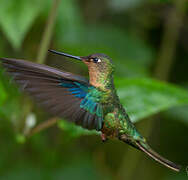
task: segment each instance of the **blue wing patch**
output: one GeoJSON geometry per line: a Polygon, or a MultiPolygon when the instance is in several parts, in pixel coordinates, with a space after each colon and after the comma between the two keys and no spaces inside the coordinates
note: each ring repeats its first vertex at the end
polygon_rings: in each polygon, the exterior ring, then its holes
{"type": "Polygon", "coordinates": [[[81,84],[77,82],[63,82],[59,84],[61,85],[61,86],[65,88],[68,88],[68,91],[73,95],[78,98],[85,98],[86,94],[87,95],[89,87],[85,85],[81,84]]]}
{"type": "Polygon", "coordinates": [[[95,115],[99,118],[97,118],[97,122],[96,127],[97,125],[98,129],[101,129],[102,127],[103,116],[102,107],[99,101],[100,101],[100,95],[101,95],[98,90],[94,87],[93,86],[89,86],[82,84],[78,82],[69,82],[65,81],[67,82],[61,82],[60,85],[65,88],[67,88],[70,93],[71,94],[78,98],[81,98],[82,100],[79,107],[84,109],[93,115],[95,115]]]}

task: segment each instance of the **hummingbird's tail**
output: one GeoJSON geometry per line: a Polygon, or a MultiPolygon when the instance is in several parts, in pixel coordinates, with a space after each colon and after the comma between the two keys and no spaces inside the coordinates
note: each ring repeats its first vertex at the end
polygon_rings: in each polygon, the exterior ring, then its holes
{"type": "Polygon", "coordinates": [[[138,148],[144,152],[152,158],[165,166],[175,171],[179,172],[181,167],[178,165],[177,165],[174,163],[162,157],[157,153],[153,150],[147,145],[147,147],[145,147],[145,143],[143,146],[142,142],[138,141],[136,141],[136,146],[137,144],[138,148]]]}

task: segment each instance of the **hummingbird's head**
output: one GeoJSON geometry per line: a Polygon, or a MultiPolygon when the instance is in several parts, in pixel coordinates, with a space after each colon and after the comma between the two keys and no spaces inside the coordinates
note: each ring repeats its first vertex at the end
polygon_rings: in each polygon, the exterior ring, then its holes
{"type": "Polygon", "coordinates": [[[81,57],[82,60],[88,67],[90,71],[90,69],[101,72],[101,73],[105,72],[103,73],[112,73],[113,71],[113,67],[112,60],[107,55],[100,53],[95,53],[97,54],[92,54],[88,56],[81,57]]]}
{"type": "Polygon", "coordinates": [[[89,73],[90,77],[90,82],[95,86],[101,86],[101,82],[103,84],[107,83],[107,80],[110,80],[114,70],[114,65],[113,67],[112,61],[107,55],[99,53],[95,53],[97,54],[88,55],[90,56],[81,57],[83,62],[88,66],[89,73]]]}
{"type": "Polygon", "coordinates": [[[79,60],[85,63],[88,67],[90,79],[90,83],[95,86],[97,87],[108,86],[111,82],[110,80],[112,79],[111,76],[113,74],[114,68],[112,61],[107,55],[100,53],[92,54],[88,56],[75,56],[60,52],[59,52],[52,50],[48,50],[51,52],[60,55],[75,59],[79,60]]]}

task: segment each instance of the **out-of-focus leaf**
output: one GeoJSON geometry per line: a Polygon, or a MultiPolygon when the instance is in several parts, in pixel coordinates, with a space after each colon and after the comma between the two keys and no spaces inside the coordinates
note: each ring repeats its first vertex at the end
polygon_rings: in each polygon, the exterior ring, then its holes
{"type": "MultiPolygon", "coordinates": [[[[178,107],[176,107],[168,110],[163,113],[164,117],[169,119],[182,121],[182,122],[186,124],[184,125],[188,125],[188,105],[184,106],[178,107]]],[[[183,83],[182,85],[187,91],[188,93],[188,83],[183,83]]]]}
{"type": "Polygon", "coordinates": [[[84,129],[80,126],[76,126],[75,124],[68,122],[64,120],[60,120],[62,121],[58,121],[58,124],[59,128],[60,128],[69,133],[71,137],[78,137],[82,135],[97,135],[100,133],[94,130],[90,130],[84,129]]]}
{"type": "Polygon", "coordinates": [[[0,81],[0,106],[2,106],[2,105],[6,99],[7,97],[7,93],[6,93],[2,83],[0,81]]]}
{"type": "MultiPolygon", "coordinates": [[[[152,2],[154,2],[154,3],[172,3],[173,2],[173,0],[152,0],[152,2]]],[[[151,1],[151,0],[150,0],[151,1]]]]}
{"type": "Polygon", "coordinates": [[[2,103],[0,101],[0,119],[5,119],[11,121],[15,127],[18,127],[19,125],[20,120],[23,118],[23,112],[26,106],[23,107],[23,103],[21,100],[21,94],[17,87],[16,87],[14,83],[11,83],[12,80],[10,79],[4,71],[0,65],[0,84],[6,93],[6,97],[2,103]]]}
{"type": "Polygon", "coordinates": [[[173,174],[168,175],[164,178],[161,180],[187,180],[188,179],[188,175],[186,171],[188,170],[183,171],[185,170],[183,170],[181,173],[175,174],[171,175],[173,174]]]}
{"type": "Polygon", "coordinates": [[[25,143],[26,139],[24,135],[20,134],[17,134],[16,137],[16,141],[21,144],[25,143]]]}
{"type": "Polygon", "coordinates": [[[25,180],[23,179],[31,180],[36,179],[34,180],[45,179],[44,177],[45,173],[44,169],[40,169],[35,167],[30,166],[32,165],[28,165],[27,166],[26,161],[24,165],[19,165],[19,167],[16,167],[8,173],[3,175],[2,177],[1,175],[1,179],[12,180],[12,179],[17,180],[25,180]]]}
{"type": "Polygon", "coordinates": [[[109,0],[108,2],[110,7],[114,10],[119,12],[119,11],[131,8],[135,8],[133,7],[137,6],[143,2],[143,0],[125,0],[127,1],[123,0],[109,0]]]}
{"type": "Polygon", "coordinates": [[[108,180],[112,179],[105,173],[103,171],[101,175],[97,170],[96,167],[93,166],[92,162],[88,161],[89,160],[84,160],[80,159],[77,163],[71,164],[67,164],[66,167],[60,168],[61,169],[56,169],[56,172],[52,173],[54,174],[54,179],[58,180],[67,179],[73,180],[74,179],[78,179],[97,180],[108,180]]]}
{"type": "Polygon", "coordinates": [[[187,125],[188,125],[188,106],[181,106],[183,107],[179,107],[173,108],[165,112],[164,115],[166,117],[168,117],[168,119],[177,120],[177,118],[180,122],[181,121],[187,125]]]}
{"type": "Polygon", "coordinates": [[[169,108],[188,104],[188,92],[185,90],[179,87],[174,86],[170,84],[166,84],[155,80],[147,79],[119,79],[116,81],[116,85],[120,99],[127,111],[127,112],[130,116],[132,121],[136,122],[153,114],[155,114],[161,111],[167,110],[169,108]]]}
{"type": "Polygon", "coordinates": [[[42,8],[43,6],[43,0],[31,0],[33,1],[27,0],[0,0],[0,24],[1,28],[14,48],[17,49],[20,47],[26,34],[37,16],[42,8]]]}
{"type": "MultiPolygon", "coordinates": [[[[34,180],[32,179],[39,180],[45,180],[43,179],[52,180],[65,180],[69,179],[72,180],[76,179],[80,180],[81,179],[94,180],[98,179],[99,180],[111,180],[111,178],[105,172],[101,173],[94,165],[92,161],[87,157],[89,155],[86,155],[78,158],[80,159],[78,161],[77,159],[73,162],[69,162],[65,164],[64,162],[61,162],[59,166],[58,167],[56,166],[50,169],[50,171],[45,167],[48,165],[49,161],[45,160],[46,166],[39,165],[33,164],[32,163],[25,160],[22,162],[15,162],[14,168],[8,170],[8,174],[7,172],[2,174],[0,179],[5,180],[26,180],[24,179],[30,180],[34,180]]],[[[50,157],[51,157],[52,152],[48,152],[48,150],[46,150],[50,157]]],[[[40,163],[42,160],[40,156],[40,158],[40,163]]]]}
{"type": "Polygon", "coordinates": [[[70,32],[73,36],[71,37],[73,41],[75,37],[76,39],[79,38],[73,35],[77,35],[76,31],[75,30],[83,25],[82,22],[82,18],[80,10],[79,12],[78,4],[76,0],[65,0],[63,1],[62,1],[61,5],[58,10],[60,10],[59,11],[58,15],[57,20],[59,23],[57,23],[57,33],[62,33],[58,35],[62,36],[60,37],[64,36],[64,32],[68,31],[66,30],[72,31],[70,32]]]}

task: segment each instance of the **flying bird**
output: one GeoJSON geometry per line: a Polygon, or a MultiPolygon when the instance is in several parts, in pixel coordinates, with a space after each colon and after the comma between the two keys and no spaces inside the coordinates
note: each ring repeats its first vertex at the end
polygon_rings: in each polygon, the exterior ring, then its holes
{"type": "Polygon", "coordinates": [[[89,80],[81,76],[59,70],[45,65],[29,62],[29,61],[5,58],[0,58],[0,62],[9,74],[14,77],[15,82],[17,83],[38,102],[51,113],[56,116],[58,116],[90,130],[94,129],[101,132],[102,141],[104,141],[110,138],[116,138],[144,152],[152,158],[167,167],[175,171],[180,171],[180,166],[164,158],[154,151],[148,144],[146,140],[138,131],[130,119],[124,108],[121,104],[114,85],[113,78],[114,66],[111,59],[107,55],[98,53],[87,56],[75,56],[53,50],[49,50],[50,52],[78,60],[86,64],[89,71],[89,80]]]}

